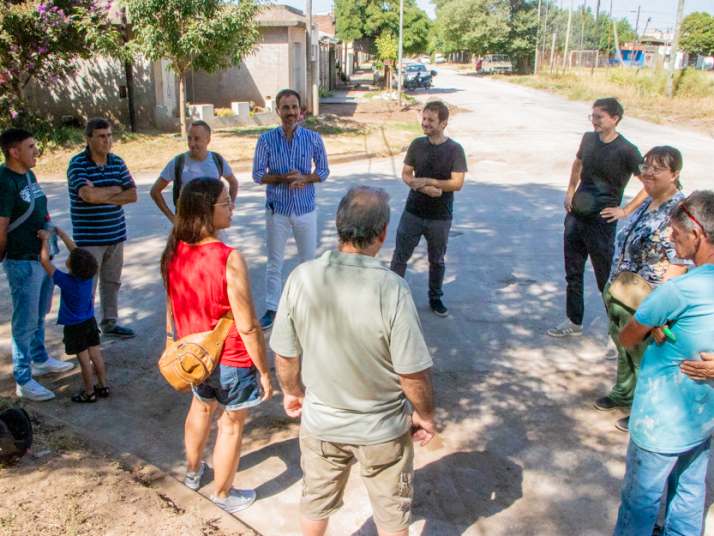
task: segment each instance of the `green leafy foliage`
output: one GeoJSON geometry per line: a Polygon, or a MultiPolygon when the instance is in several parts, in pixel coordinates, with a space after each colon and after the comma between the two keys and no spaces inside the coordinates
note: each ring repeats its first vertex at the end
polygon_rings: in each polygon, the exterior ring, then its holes
{"type": "Polygon", "coordinates": [[[682,20],[680,43],[681,48],[690,54],[707,56],[714,55],[714,16],[703,12],[696,12],[689,15],[682,20]]]}
{"type": "MultiPolygon", "coordinates": [[[[340,39],[348,41],[360,39],[369,39],[376,45],[376,39],[385,32],[391,32],[394,36],[399,34],[399,0],[335,0],[334,5],[337,35],[340,39]]],[[[416,54],[426,51],[428,46],[431,23],[425,12],[418,7],[415,0],[404,0],[403,45],[406,54],[416,54]]]]}
{"type": "Polygon", "coordinates": [[[121,56],[122,37],[118,29],[111,23],[106,4],[100,5],[93,0],[21,0],[10,2],[2,0],[0,14],[0,125],[14,124],[30,127],[41,119],[32,116],[26,105],[23,91],[32,80],[47,87],[58,86],[64,78],[73,74],[79,59],[88,59],[98,54],[111,54],[121,56]]]}
{"type": "MultiPolygon", "coordinates": [[[[465,51],[477,55],[492,53],[506,53],[514,59],[532,57],[540,35],[540,43],[550,44],[551,34],[556,33],[556,49],[562,50],[565,44],[568,14],[568,9],[561,9],[559,1],[545,0],[541,4],[540,29],[538,22],[537,0],[434,0],[437,16],[430,38],[430,49],[448,53],[465,51]]],[[[579,48],[582,41],[583,48],[590,49],[610,50],[614,47],[613,20],[602,12],[596,23],[593,11],[588,7],[581,7],[573,12],[570,40],[570,49],[579,48]]],[[[615,21],[621,44],[635,39],[636,35],[626,19],[615,21]]]]}

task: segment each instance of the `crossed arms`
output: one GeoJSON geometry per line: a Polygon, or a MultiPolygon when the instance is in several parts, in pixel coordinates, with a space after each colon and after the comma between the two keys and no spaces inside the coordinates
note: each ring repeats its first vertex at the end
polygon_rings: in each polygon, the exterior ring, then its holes
{"type": "Polygon", "coordinates": [[[465,172],[451,172],[450,178],[446,180],[422,177],[415,177],[415,167],[404,164],[402,172],[402,180],[413,190],[418,191],[431,197],[440,197],[443,192],[453,192],[461,190],[464,184],[465,172]]]}

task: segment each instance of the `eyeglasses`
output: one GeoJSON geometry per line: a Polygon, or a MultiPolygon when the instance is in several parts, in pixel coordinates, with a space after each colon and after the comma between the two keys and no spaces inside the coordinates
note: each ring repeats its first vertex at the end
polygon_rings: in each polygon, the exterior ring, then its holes
{"type": "Polygon", "coordinates": [[[683,212],[688,216],[690,220],[696,224],[702,231],[706,236],[708,234],[705,229],[702,223],[698,220],[696,218],[683,202],[679,205],[683,212]]]}
{"type": "Polygon", "coordinates": [[[667,168],[661,167],[657,167],[653,165],[645,164],[643,163],[638,166],[639,172],[645,174],[643,173],[651,172],[655,174],[662,172],[667,170],[667,168]]]}

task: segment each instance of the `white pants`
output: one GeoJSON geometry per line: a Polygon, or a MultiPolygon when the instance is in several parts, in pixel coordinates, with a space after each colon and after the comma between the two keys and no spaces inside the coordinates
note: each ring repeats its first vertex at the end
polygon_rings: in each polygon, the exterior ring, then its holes
{"type": "Polygon", "coordinates": [[[273,311],[277,310],[282,288],[282,270],[286,244],[291,230],[295,239],[299,257],[301,263],[315,258],[317,243],[317,210],[298,216],[294,215],[286,216],[275,213],[268,209],[266,213],[267,244],[268,256],[266,274],[266,308],[273,311]]]}

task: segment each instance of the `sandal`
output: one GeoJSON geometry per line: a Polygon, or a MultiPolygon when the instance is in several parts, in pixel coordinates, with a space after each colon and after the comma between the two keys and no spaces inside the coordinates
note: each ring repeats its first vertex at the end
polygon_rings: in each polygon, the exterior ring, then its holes
{"type": "Polygon", "coordinates": [[[96,385],[94,387],[94,394],[98,397],[103,398],[107,398],[110,394],[110,390],[108,386],[104,386],[96,385]]]}
{"type": "Polygon", "coordinates": [[[94,392],[88,393],[83,390],[78,393],[72,396],[71,399],[73,402],[80,403],[94,403],[98,400],[94,392]]]}

